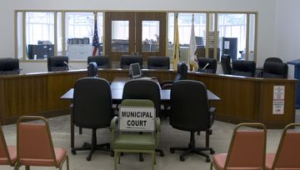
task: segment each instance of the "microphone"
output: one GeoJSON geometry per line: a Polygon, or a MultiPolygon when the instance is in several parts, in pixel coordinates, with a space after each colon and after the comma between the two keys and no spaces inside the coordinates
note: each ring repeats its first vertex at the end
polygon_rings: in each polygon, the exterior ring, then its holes
{"type": "Polygon", "coordinates": [[[209,65],[209,63],[208,63],[202,68],[203,72],[209,65]]]}
{"type": "Polygon", "coordinates": [[[78,70],[78,69],[70,65],[69,65],[66,61],[62,62],[70,68],[73,69],[78,70]]]}

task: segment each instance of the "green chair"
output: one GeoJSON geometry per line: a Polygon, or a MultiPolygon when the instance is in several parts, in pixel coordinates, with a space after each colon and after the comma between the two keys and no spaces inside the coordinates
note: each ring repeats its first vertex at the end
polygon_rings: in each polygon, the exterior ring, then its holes
{"type": "MultiPolygon", "coordinates": [[[[117,162],[120,163],[120,153],[128,152],[135,153],[150,153],[152,156],[152,170],[154,170],[154,166],[156,162],[155,159],[155,150],[159,142],[160,128],[160,120],[158,117],[152,116],[154,118],[147,122],[147,124],[151,122],[154,128],[150,131],[146,129],[142,130],[140,129],[132,131],[125,130],[119,126],[125,122],[123,121],[129,121],[121,117],[114,117],[111,122],[111,145],[113,148],[114,152],[115,170],[117,170],[117,162]]],[[[155,107],[154,103],[150,100],[124,99],[121,104],[120,113],[122,115],[122,107],[127,107],[142,108],[140,107],[154,109],[155,112],[155,107]]]]}

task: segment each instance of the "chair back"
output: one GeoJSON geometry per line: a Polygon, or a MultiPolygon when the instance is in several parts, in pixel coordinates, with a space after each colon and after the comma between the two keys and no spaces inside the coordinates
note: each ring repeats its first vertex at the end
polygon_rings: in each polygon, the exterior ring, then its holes
{"type": "Polygon", "coordinates": [[[76,81],[74,89],[73,106],[73,121],[75,125],[80,127],[93,129],[100,128],[108,127],[113,116],[112,105],[112,98],[110,86],[108,81],[104,79],[100,78],[92,77],[85,77],[87,78],[82,78],[76,81]]]}
{"type": "Polygon", "coordinates": [[[222,55],[221,60],[221,64],[223,72],[223,74],[232,74],[232,68],[230,63],[231,61],[231,57],[228,55],[224,55],[226,54],[222,55]]]}
{"type": "Polygon", "coordinates": [[[299,155],[300,151],[300,133],[298,128],[298,133],[297,131],[289,130],[290,128],[298,126],[299,128],[300,124],[298,123],[293,123],[286,126],[282,134],[278,149],[275,156],[274,162],[272,168],[272,170],[279,169],[300,169],[300,159],[299,155]]]}
{"type": "Polygon", "coordinates": [[[89,56],[87,60],[87,64],[89,64],[91,62],[96,62],[96,63],[99,69],[100,68],[104,69],[111,68],[111,63],[110,59],[108,55],[104,55],[102,56],[89,56]]]}
{"type": "Polygon", "coordinates": [[[250,77],[254,77],[255,75],[256,67],[256,63],[253,61],[237,60],[232,60],[232,75],[236,75],[250,77]]]}
{"type": "Polygon", "coordinates": [[[68,64],[69,60],[67,56],[54,56],[52,57],[48,57],[47,60],[48,71],[60,71],[69,70],[68,64]]]}
{"type": "Polygon", "coordinates": [[[130,65],[130,64],[135,63],[139,63],[141,70],[143,67],[143,59],[141,55],[122,55],[120,61],[120,68],[123,69],[129,69],[130,65]]]}
{"type": "Polygon", "coordinates": [[[274,62],[283,63],[283,62],[280,58],[276,57],[270,57],[266,59],[265,62],[274,62]]]}
{"type": "Polygon", "coordinates": [[[187,78],[188,66],[184,63],[178,63],[177,68],[177,73],[175,77],[175,80],[174,81],[182,80],[186,80],[187,78]]]}
{"type": "Polygon", "coordinates": [[[183,81],[178,81],[173,84],[171,88],[171,104],[170,123],[173,127],[181,130],[190,131],[201,131],[206,130],[210,128],[210,122],[209,107],[206,87],[202,82],[191,80],[181,80],[183,81]]]}
{"type": "Polygon", "coordinates": [[[4,136],[1,123],[0,124],[0,165],[9,165],[13,166],[14,162],[16,161],[14,159],[14,161],[10,159],[10,157],[8,149],[4,136]]]}
{"type": "Polygon", "coordinates": [[[88,77],[98,77],[98,70],[97,63],[95,62],[90,62],[88,65],[87,69],[88,77]]]}
{"type": "Polygon", "coordinates": [[[199,57],[198,60],[198,65],[199,67],[198,72],[214,73],[215,75],[217,68],[217,63],[216,59],[211,58],[199,57]]]}
{"type": "Polygon", "coordinates": [[[47,166],[57,166],[57,163],[49,127],[47,120],[42,117],[36,116],[23,116],[18,119],[17,124],[17,161],[22,165],[27,165],[33,160],[37,160],[43,161],[47,160],[47,166]],[[39,120],[39,122],[31,123],[27,123],[23,121],[29,121],[31,120],[39,120]]]}
{"type": "Polygon", "coordinates": [[[148,61],[148,69],[168,69],[166,70],[170,69],[170,58],[166,56],[149,56],[148,61]]]}
{"type": "Polygon", "coordinates": [[[288,74],[288,65],[286,63],[270,61],[267,61],[264,63],[262,77],[265,78],[287,78],[288,74]]]}
{"type": "Polygon", "coordinates": [[[159,83],[153,80],[149,80],[135,79],[127,82],[126,83],[124,86],[123,93],[123,100],[126,99],[147,99],[152,101],[155,105],[156,112],[156,116],[159,117],[160,113],[160,97],[161,99],[160,92],[160,88],[159,83]]]}
{"type": "Polygon", "coordinates": [[[229,169],[255,169],[259,170],[264,169],[265,164],[266,148],[266,129],[264,125],[260,123],[241,123],[235,128],[230,145],[227,158],[225,164],[224,170],[229,169]],[[257,127],[261,129],[245,130],[240,130],[240,128],[246,126],[257,127]]]}
{"type": "Polygon", "coordinates": [[[18,74],[20,73],[19,64],[19,59],[15,58],[4,58],[0,59],[0,75],[7,75],[14,74],[18,74]]]}

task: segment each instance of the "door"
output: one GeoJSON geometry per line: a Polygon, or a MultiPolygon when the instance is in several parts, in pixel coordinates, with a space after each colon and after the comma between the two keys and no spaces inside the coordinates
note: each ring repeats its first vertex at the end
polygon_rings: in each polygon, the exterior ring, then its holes
{"type": "Polygon", "coordinates": [[[112,61],[116,62],[120,61],[120,56],[126,54],[138,54],[143,56],[144,61],[147,61],[148,56],[153,56],[157,55],[166,56],[166,13],[162,12],[105,12],[105,54],[110,56],[112,61]]]}

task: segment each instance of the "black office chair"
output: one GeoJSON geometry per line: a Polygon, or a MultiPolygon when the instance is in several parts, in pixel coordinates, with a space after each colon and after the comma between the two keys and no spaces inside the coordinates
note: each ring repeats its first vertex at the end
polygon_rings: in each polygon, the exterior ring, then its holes
{"type": "Polygon", "coordinates": [[[69,60],[67,56],[54,56],[52,57],[48,57],[47,60],[48,71],[60,71],[69,70],[68,64],[69,60]]]}
{"type": "Polygon", "coordinates": [[[87,64],[89,64],[91,62],[96,62],[96,63],[98,67],[99,68],[108,69],[106,68],[111,68],[111,63],[110,59],[108,55],[103,55],[105,56],[89,56],[87,60],[87,64]]]}
{"type": "Polygon", "coordinates": [[[221,64],[223,72],[223,74],[232,74],[232,70],[231,63],[230,64],[231,60],[231,57],[228,55],[222,55],[221,60],[221,64]]]}
{"type": "Polygon", "coordinates": [[[148,69],[168,69],[166,70],[170,69],[170,58],[166,56],[149,56],[148,59],[148,69]]]}
{"type": "Polygon", "coordinates": [[[177,73],[174,80],[168,80],[161,83],[161,88],[164,89],[170,89],[173,83],[179,80],[186,80],[187,78],[188,67],[187,66],[185,63],[178,63],[177,68],[177,73]]]}
{"type": "Polygon", "coordinates": [[[236,75],[250,77],[254,77],[255,75],[256,67],[256,63],[253,61],[237,60],[232,60],[232,75],[236,75]]]}
{"type": "Polygon", "coordinates": [[[287,78],[288,76],[288,65],[285,63],[276,62],[270,61],[268,61],[264,63],[263,69],[261,77],[264,78],[287,78]]]}
{"type": "Polygon", "coordinates": [[[199,57],[198,60],[198,65],[199,67],[198,72],[202,72],[211,73],[215,74],[217,69],[217,63],[216,59],[210,58],[199,57]]]}
{"type": "Polygon", "coordinates": [[[122,55],[120,61],[120,68],[125,69],[129,69],[130,65],[130,64],[135,63],[139,63],[141,70],[143,67],[143,59],[141,55],[122,55]]]}
{"type": "Polygon", "coordinates": [[[19,59],[15,58],[4,58],[0,59],[0,75],[5,75],[20,74],[19,63],[19,59]]]}
{"type": "Polygon", "coordinates": [[[89,62],[87,68],[88,77],[98,77],[98,67],[96,62],[89,62]]]}
{"type": "Polygon", "coordinates": [[[211,128],[214,122],[214,118],[215,108],[209,108],[209,106],[207,94],[207,90],[205,86],[202,82],[191,80],[183,80],[173,83],[171,90],[171,105],[170,124],[173,128],[181,130],[190,132],[190,141],[188,147],[171,147],[169,152],[173,153],[177,150],[184,151],[184,153],[180,155],[180,160],[183,161],[185,160],[185,156],[191,153],[195,153],[203,156],[206,158],[206,162],[210,162],[210,157],[201,151],[208,151],[212,154],[215,153],[213,149],[209,147],[209,136],[212,132],[211,128]],[[206,147],[200,148],[195,147],[195,132],[200,131],[206,131],[206,147]]]}
{"type": "MultiPolygon", "coordinates": [[[[156,81],[152,80],[134,79],[129,81],[124,85],[123,94],[122,100],[127,99],[147,99],[153,101],[156,111],[156,117],[159,117],[160,115],[160,105],[161,107],[160,100],[161,100],[160,93],[160,88],[159,84],[156,81]]],[[[158,149],[155,151],[160,153],[160,156],[164,156],[164,154],[162,150],[158,149]]],[[[140,161],[143,161],[143,158],[140,154],[140,161]]]]}
{"type": "Polygon", "coordinates": [[[76,151],[89,150],[91,151],[86,159],[90,162],[93,152],[96,150],[111,152],[109,143],[102,144],[97,146],[97,138],[96,133],[97,129],[102,128],[109,128],[111,120],[113,116],[112,105],[112,98],[110,86],[108,82],[104,79],[92,77],[88,77],[86,78],[82,78],[78,80],[75,84],[74,90],[73,107],[73,121],[74,125],[81,128],[85,128],[92,129],[92,139],[91,144],[85,142],[82,147],[72,149],[72,154],[76,154],[76,151]]]}

